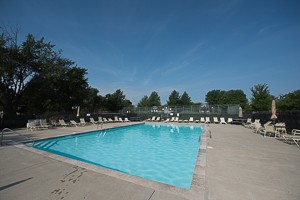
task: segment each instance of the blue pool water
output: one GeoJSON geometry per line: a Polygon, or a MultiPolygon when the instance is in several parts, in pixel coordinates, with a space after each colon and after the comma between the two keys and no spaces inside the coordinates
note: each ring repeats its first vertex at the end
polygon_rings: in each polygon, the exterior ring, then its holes
{"type": "Polygon", "coordinates": [[[87,133],[37,141],[31,145],[35,148],[93,164],[136,176],[176,186],[182,188],[189,189],[191,184],[200,144],[199,139],[202,133],[202,126],[186,126],[141,124],[137,125],[124,127],[92,132],[87,133]]]}

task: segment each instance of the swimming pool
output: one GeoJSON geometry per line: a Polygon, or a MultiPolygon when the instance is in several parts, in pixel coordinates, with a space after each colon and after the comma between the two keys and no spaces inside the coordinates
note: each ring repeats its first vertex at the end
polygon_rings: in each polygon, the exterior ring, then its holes
{"type": "Polygon", "coordinates": [[[56,138],[37,141],[31,145],[33,147],[42,150],[89,163],[132,175],[171,185],[185,189],[189,189],[191,185],[199,148],[201,135],[203,130],[202,126],[175,125],[141,124],[140,125],[128,126],[124,127],[67,136],[56,138]]]}

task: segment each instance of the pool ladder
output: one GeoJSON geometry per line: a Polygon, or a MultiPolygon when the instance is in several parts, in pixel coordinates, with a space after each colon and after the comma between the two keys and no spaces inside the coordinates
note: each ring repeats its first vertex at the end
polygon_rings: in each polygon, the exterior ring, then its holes
{"type": "Polygon", "coordinates": [[[102,130],[103,124],[103,122],[99,122],[101,123],[97,124],[97,131],[99,128],[99,124],[100,126],[100,130],[102,130]]]}
{"type": "MultiPolygon", "coordinates": [[[[0,145],[1,147],[3,144],[4,139],[3,141],[4,133],[5,132],[9,131],[11,133],[16,134],[22,137],[24,137],[28,139],[32,142],[34,142],[34,141],[33,139],[18,132],[14,131],[13,130],[8,128],[4,128],[1,132],[0,145]]],[[[16,142],[18,141],[13,141],[15,142],[16,142]]],[[[12,141],[14,140],[10,140],[12,141]]]]}

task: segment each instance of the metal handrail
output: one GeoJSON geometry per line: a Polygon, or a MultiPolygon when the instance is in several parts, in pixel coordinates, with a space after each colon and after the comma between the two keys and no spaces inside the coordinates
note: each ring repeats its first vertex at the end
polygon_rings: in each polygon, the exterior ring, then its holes
{"type": "Polygon", "coordinates": [[[102,130],[103,124],[103,122],[99,122],[101,123],[97,124],[97,131],[99,127],[100,124],[100,130],[102,130]]]}
{"type": "Polygon", "coordinates": [[[8,128],[4,128],[1,132],[0,145],[1,146],[2,146],[4,133],[5,131],[9,131],[13,133],[15,133],[28,139],[33,142],[35,141],[33,139],[18,132],[14,131],[13,130],[8,128]]]}

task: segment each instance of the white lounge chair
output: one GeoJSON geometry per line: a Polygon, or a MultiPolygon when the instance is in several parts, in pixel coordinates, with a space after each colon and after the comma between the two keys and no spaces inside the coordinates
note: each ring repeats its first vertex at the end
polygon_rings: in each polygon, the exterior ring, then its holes
{"type": "Polygon", "coordinates": [[[86,124],[86,123],[84,118],[80,118],[80,124],[81,126],[85,126],[86,124]]]}
{"type": "Polygon", "coordinates": [[[175,118],[176,117],[171,117],[170,122],[174,122],[175,118]]]}
{"type": "Polygon", "coordinates": [[[108,122],[113,123],[114,121],[110,118],[108,118],[108,122]]]}
{"type": "Polygon", "coordinates": [[[190,117],[189,119],[189,123],[193,123],[194,121],[193,117],[190,117]]]}
{"type": "Polygon", "coordinates": [[[205,119],[205,123],[212,123],[210,121],[210,117],[206,117],[205,119]]]}
{"type": "Polygon", "coordinates": [[[95,118],[90,118],[90,123],[95,124],[99,123],[93,119],[95,118]]]}
{"type": "Polygon", "coordinates": [[[213,117],[213,121],[216,125],[216,122],[218,125],[219,121],[217,117],[213,117]]]}
{"type": "Polygon", "coordinates": [[[168,118],[164,121],[165,123],[170,122],[170,118],[168,118]]]}
{"type": "Polygon", "coordinates": [[[103,123],[104,122],[102,118],[103,117],[98,117],[98,123],[103,123]]]}
{"type": "Polygon", "coordinates": [[[227,124],[224,117],[221,117],[220,120],[220,124],[227,124]]]}
{"type": "Polygon", "coordinates": [[[69,125],[67,124],[66,123],[63,119],[61,120],[59,120],[60,127],[61,126],[65,127],[69,125]]]}
{"type": "Polygon", "coordinates": [[[122,118],[120,116],[118,119],[119,122],[124,122],[122,118]]]}
{"type": "Polygon", "coordinates": [[[110,122],[108,121],[107,118],[103,118],[103,122],[106,123],[110,122]]]}
{"type": "Polygon", "coordinates": [[[174,122],[179,122],[179,117],[175,117],[174,122]]]}
{"type": "Polygon", "coordinates": [[[158,122],[161,120],[161,117],[157,117],[155,121],[158,122]]]}
{"type": "Polygon", "coordinates": [[[71,125],[78,126],[76,125],[80,125],[81,124],[74,121],[75,120],[70,120],[71,125]]]}
{"type": "Polygon", "coordinates": [[[228,118],[227,121],[228,124],[230,124],[234,121],[233,120],[232,118],[228,118]]]}
{"type": "Polygon", "coordinates": [[[252,123],[251,123],[249,127],[252,128],[256,128],[258,123],[259,125],[260,123],[260,119],[254,119],[256,120],[252,123]]]}
{"type": "Polygon", "coordinates": [[[124,121],[125,122],[129,122],[131,121],[127,119],[129,118],[125,118],[124,121]]]}
{"type": "Polygon", "coordinates": [[[292,129],[292,134],[295,135],[300,135],[300,130],[298,129],[292,129]]]}
{"type": "Polygon", "coordinates": [[[279,133],[278,130],[277,132],[274,126],[275,125],[268,124],[266,125],[264,125],[264,130],[263,134],[264,132],[264,136],[265,138],[268,134],[270,137],[274,134],[275,139],[276,137],[279,133]]]}
{"type": "Polygon", "coordinates": [[[295,143],[299,148],[300,146],[300,137],[299,133],[298,135],[293,135],[283,134],[281,135],[286,142],[291,143],[295,143]]]}
{"type": "Polygon", "coordinates": [[[205,123],[205,118],[203,117],[200,118],[200,123],[205,123]]]}

